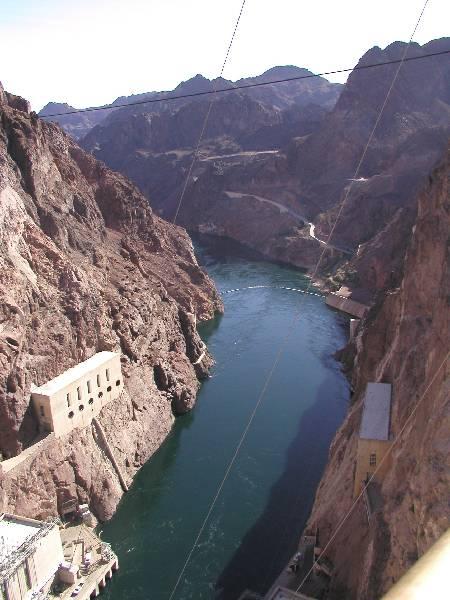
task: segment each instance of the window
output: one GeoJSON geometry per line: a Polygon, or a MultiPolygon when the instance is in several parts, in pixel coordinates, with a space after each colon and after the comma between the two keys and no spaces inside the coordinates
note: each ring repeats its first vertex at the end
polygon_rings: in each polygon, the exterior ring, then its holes
{"type": "Polygon", "coordinates": [[[28,591],[30,588],[30,582],[28,577],[27,577],[25,564],[23,562],[16,571],[16,575],[19,586],[20,592],[20,597],[22,598],[26,596],[28,591]]]}
{"type": "Polygon", "coordinates": [[[106,369],[106,380],[109,381],[110,379],[110,370],[108,369],[106,369]]]}
{"type": "Polygon", "coordinates": [[[97,386],[100,387],[101,385],[100,375],[98,373],[96,378],[97,382],[97,386]]]}
{"type": "Polygon", "coordinates": [[[111,392],[112,388],[111,386],[108,386],[107,389],[108,392],[111,392]]]}
{"type": "Polygon", "coordinates": [[[44,406],[42,405],[40,405],[40,416],[43,417],[45,416],[44,406]]]}
{"type": "Polygon", "coordinates": [[[70,393],[67,393],[66,396],[67,406],[70,407],[71,403],[71,398],[70,393]]]}
{"type": "Polygon", "coordinates": [[[116,382],[116,386],[120,386],[121,382],[122,381],[118,380],[116,382]]]}
{"type": "Polygon", "coordinates": [[[85,405],[81,404],[79,406],[79,411],[83,411],[84,410],[84,406],[85,405]]]}
{"type": "Polygon", "coordinates": [[[91,382],[89,379],[87,382],[87,390],[89,394],[90,394],[92,390],[91,387],[91,382]]]}
{"type": "Polygon", "coordinates": [[[81,391],[80,387],[77,387],[77,394],[78,400],[81,400],[81,391]]]}
{"type": "Polygon", "coordinates": [[[371,453],[369,459],[369,465],[372,466],[376,466],[376,453],[371,453]]]}
{"type": "Polygon", "coordinates": [[[99,392],[98,395],[99,398],[102,398],[103,394],[103,392],[99,392]]]}
{"type": "Polygon", "coordinates": [[[91,397],[88,402],[89,402],[90,405],[92,405],[94,401],[94,398],[91,397]]]}
{"type": "Polygon", "coordinates": [[[71,420],[73,418],[74,414],[73,410],[72,412],[71,410],[68,414],[68,416],[71,420]]]}
{"type": "Polygon", "coordinates": [[[29,566],[27,561],[24,565],[25,571],[25,578],[28,591],[32,587],[31,576],[29,566]]]}

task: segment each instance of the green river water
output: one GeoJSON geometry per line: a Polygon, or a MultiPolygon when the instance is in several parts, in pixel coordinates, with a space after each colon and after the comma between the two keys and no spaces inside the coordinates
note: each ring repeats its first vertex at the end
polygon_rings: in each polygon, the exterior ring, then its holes
{"type": "Polygon", "coordinates": [[[348,327],[347,318],[325,307],[324,299],[274,287],[241,290],[246,287],[258,285],[306,288],[307,281],[300,272],[290,268],[246,258],[228,246],[197,248],[200,259],[221,291],[239,288],[240,292],[224,293],[225,314],[201,325],[199,331],[216,361],[210,378],[202,384],[195,409],[189,414],[178,418],[169,437],[137,475],[131,489],[124,497],[113,519],[102,526],[102,538],[111,543],[119,558],[120,568],[101,596],[113,600],[167,600],[252,411],[286,330],[292,331],[280,361],[231,472],[174,597],[179,600],[236,600],[245,588],[264,592],[291,555],[309,513],[317,485],[326,462],[329,444],[345,413],[349,396],[348,385],[332,355],[345,343],[348,327]],[[291,323],[300,305],[301,316],[294,328],[291,323]]]}

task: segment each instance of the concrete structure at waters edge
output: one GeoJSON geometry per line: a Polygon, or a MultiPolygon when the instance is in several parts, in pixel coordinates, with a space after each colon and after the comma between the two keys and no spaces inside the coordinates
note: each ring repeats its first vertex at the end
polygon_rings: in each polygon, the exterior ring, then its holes
{"type": "Polygon", "coordinates": [[[337,294],[332,293],[327,296],[325,301],[327,305],[334,309],[339,310],[359,319],[362,319],[367,313],[370,307],[347,297],[341,296],[337,294]]]}
{"type": "Polygon", "coordinates": [[[32,400],[36,414],[39,420],[41,430],[54,432],[57,437],[63,436],[76,428],[88,426],[106,404],[118,398],[123,390],[123,381],[119,353],[103,351],[98,353],[39,387],[32,388],[32,400]]]}
{"type": "Polygon", "coordinates": [[[0,515],[0,600],[69,600],[75,596],[80,600],[87,600],[97,596],[118,569],[118,558],[109,545],[101,540],[90,527],[78,522],[60,526],[54,521],[44,522],[4,513],[0,515]]]}
{"type": "Polygon", "coordinates": [[[357,497],[360,493],[365,481],[374,474],[375,470],[379,468],[373,480],[381,484],[384,477],[390,466],[390,461],[387,459],[379,466],[392,443],[390,436],[391,390],[391,384],[383,383],[368,383],[364,399],[363,408],[358,444],[354,486],[354,496],[357,497]]]}
{"type": "Polygon", "coordinates": [[[37,597],[41,592],[45,595],[48,591],[63,559],[63,549],[58,526],[55,522],[43,522],[4,513],[0,515],[0,600],[27,600],[37,597]]]}

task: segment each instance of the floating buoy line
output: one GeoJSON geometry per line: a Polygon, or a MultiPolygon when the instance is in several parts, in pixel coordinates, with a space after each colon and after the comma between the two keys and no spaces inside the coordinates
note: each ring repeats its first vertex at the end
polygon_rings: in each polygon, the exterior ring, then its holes
{"type": "Polygon", "coordinates": [[[237,288],[226,290],[221,291],[220,294],[223,295],[243,291],[254,289],[262,289],[266,288],[273,289],[281,289],[305,294],[320,297],[324,297],[324,295],[320,293],[313,292],[297,288],[284,286],[268,285],[257,285],[255,286],[249,286],[241,288],[237,288]]]}

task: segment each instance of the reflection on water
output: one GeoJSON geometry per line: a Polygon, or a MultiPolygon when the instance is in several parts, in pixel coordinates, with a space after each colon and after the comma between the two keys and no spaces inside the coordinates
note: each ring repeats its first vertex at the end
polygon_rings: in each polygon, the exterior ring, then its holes
{"type": "MultiPolygon", "coordinates": [[[[345,319],[327,308],[322,299],[285,290],[264,288],[224,295],[225,315],[200,326],[200,332],[217,361],[211,376],[202,386],[195,411],[177,419],[171,435],[140,472],[113,519],[103,527],[103,538],[111,543],[119,556],[120,570],[105,590],[104,596],[111,599],[162,600],[168,598],[258,397],[282,339],[288,329],[301,302],[301,318],[295,327],[236,462],[185,573],[175,597],[180,600],[235,599],[245,587],[262,590],[278,572],[290,552],[310,509],[319,477],[324,466],[331,437],[343,418],[348,397],[347,384],[332,356],[345,340],[345,319]]],[[[306,280],[300,272],[286,267],[242,258],[237,251],[198,247],[200,258],[220,290],[259,285],[286,285],[290,287],[306,287],[306,280]]]]}

